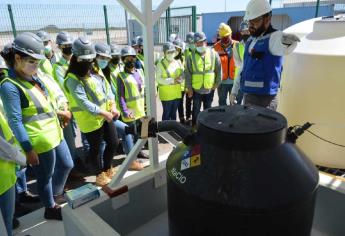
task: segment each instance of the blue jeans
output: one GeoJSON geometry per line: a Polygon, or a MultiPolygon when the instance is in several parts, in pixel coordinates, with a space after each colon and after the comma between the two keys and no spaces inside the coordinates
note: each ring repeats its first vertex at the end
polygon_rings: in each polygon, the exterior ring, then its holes
{"type": "Polygon", "coordinates": [[[11,188],[4,193],[0,195],[0,208],[4,222],[7,232],[8,236],[12,236],[12,225],[15,207],[15,188],[14,184],[11,188]]]}
{"type": "Polygon", "coordinates": [[[233,84],[220,84],[220,86],[218,88],[219,104],[219,106],[227,105],[227,99],[228,95],[232,94],[231,93],[231,89],[232,91],[233,84]]]}
{"type": "Polygon", "coordinates": [[[50,208],[54,207],[55,203],[52,195],[59,195],[63,193],[63,189],[67,179],[70,171],[73,167],[73,162],[67,145],[64,139],[57,147],[47,152],[38,155],[39,159],[39,165],[33,166],[33,168],[37,178],[37,188],[40,198],[43,203],[45,207],[50,208]]]}
{"type": "Polygon", "coordinates": [[[63,134],[68,147],[73,160],[77,159],[78,158],[76,148],[75,140],[76,134],[74,128],[74,122],[76,122],[72,119],[68,125],[68,126],[63,129],[63,134]]]}
{"type": "Polygon", "coordinates": [[[174,99],[176,100],[168,101],[162,101],[163,111],[162,120],[176,120],[176,115],[178,108],[178,107],[180,103],[180,99],[174,99]]]}
{"type": "Polygon", "coordinates": [[[200,94],[194,91],[193,96],[193,110],[192,121],[192,125],[196,125],[197,117],[200,112],[201,108],[201,104],[203,103],[203,110],[205,110],[211,107],[214,95],[214,91],[213,89],[210,93],[206,94],[200,94]]]}
{"type": "Polygon", "coordinates": [[[117,132],[118,136],[122,139],[123,149],[124,149],[124,153],[127,154],[131,151],[134,145],[133,139],[133,135],[128,134],[127,136],[125,132],[125,127],[128,127],[128,125],[123,122],[119,120],[117,120],[115,121],[114,122],[117,132]]]}
{"type": "Polygon", "coordinates": [[[16,193],[19,194],[27,191],[27,186],[26,173],[26,169],[28,168],[24,168],[22,169],[21,169],[16,172],[17,180],[15,187],[16,189],[16,193]]]}

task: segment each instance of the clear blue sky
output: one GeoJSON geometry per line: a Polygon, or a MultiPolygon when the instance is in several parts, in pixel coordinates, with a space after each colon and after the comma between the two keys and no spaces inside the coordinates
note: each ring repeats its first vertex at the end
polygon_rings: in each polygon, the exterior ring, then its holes
{"type": "MultiPolygon", "coordinates": [[[[197,14],[203,13],[210,12],[221,12],[225,11],[225,5],[227,11],[231,11],[244,10],[249,0],[174,0],[172,6],[188,6],[193,5],[197,6],[197,14]]],[[[39,4],[71,4],[69,3],[78,4],[117,4],[117,0],[99,0],[95,1],[85,0],[58,0],[60,1],[54,0],[1,0],[1,3],[24,4],[32,4],[30,3],[39,4]]],[[[153,5],[156,6],[162,1],[160,0],[153,0],[153,5]]],[[[140,4],[141,0],[132,0],[133,3],[140,4]]]]}

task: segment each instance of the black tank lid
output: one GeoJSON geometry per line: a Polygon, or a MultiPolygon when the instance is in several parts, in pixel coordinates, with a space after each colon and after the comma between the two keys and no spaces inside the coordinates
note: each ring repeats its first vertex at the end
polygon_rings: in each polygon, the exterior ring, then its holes
{"type": "Polygon", "coordinates": [[[243,150],[250,149],[263,149],[275,147],[285,142],[286,131],[287,127],[287,121],[285,117],[279,113],[266,108],[254,106],[246,106],[237,105],[233,106],[221,106],[208,109],[200,113],[198,117],[198,133],[201,143],[216,145],[224,149],[239,149],[243,150]]]}

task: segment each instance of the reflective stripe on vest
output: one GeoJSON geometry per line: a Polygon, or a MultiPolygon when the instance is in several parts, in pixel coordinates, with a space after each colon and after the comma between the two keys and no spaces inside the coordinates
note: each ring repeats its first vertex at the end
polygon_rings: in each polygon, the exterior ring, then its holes
{"type": "Polygon", "coordinates": [[[99,115],[95,115],[86,110],[80,108],[77,102],[71,94],[67,85],[67,80],[72,79],[80,83],[84,87],[86,95],[91,102],[98,105],[103,110],[107,110],[107,102],[102,93],[97,97],[96,90],[96,82],[90,77],[82,81],[77,78],[73,73],[69,73],[66,77],[64,84],[67,97],[70,104],[70,108],[77,123],[80,129],[84,133],[88,133],[94,131],[98,129],[102,126],[105,121],[103,117],[99,115]]]}
{"type": "Polygon", "coordinates": [[[63,138],[63,135],[58,118],[51,103],[51,99],[52,95],[48,89],[49,96],[45,97],[36,87],[29,82],[20,80],[20,79],[7,78],[1,82],[3,83],[8,81],[12,83],[19,89],[21,89],[26,98],[29,102],[28,107],[22,109],[22,121],[29,137],[31,143],[34,149],[38,154],[49,151],[58,146],[63,138]]]}
{"type": "Polygon", "coordinates": [[[214,85],[215,77],[215,73],[214,73],[216,57],[215,56],[215,52],[213,49],[207,48],[203,58],[197,53],[193,51],[191,54],[192,64],[192,88],[198,90],[202,88],[202,87],[206,89],[211,89],[214,85]]]}
{"type": "Polygon", "coordinates": [[[122,118],[124,122],[129,122],[134,121],[141,118],[145,116],[145,111],[144,109],[145,103],[144,82],[141,92],[139,91],[137,81],[131,76],[125,72],[119,72],[119,77],[122,81],[124,85],[125,91],[125,97],[127,108],[133,113],[134,117],[133,119],[128,118],[123,114],[122,113],[122,118]]]}
{"type": "MultiPolygon", "coordinates": [[[[176,99],[180,99],[182,97],[181,88],[181,84],[160,85],[159,83],[158,87],[160,100],[163,101],[171,101],[176,99]]],[[[172,78],[176,79],[178,77],[182,74],[182,66],[179,66],[175,71],[171,73],[169,70],[169,68],[166,64],[166,59],[162,59],[158,64],[158,66],[160,66],[162,70],[162,77],[163,79],[172,78]]],[[[173,61],[170,63],[178,63],[177,61],[173,61]]]]}

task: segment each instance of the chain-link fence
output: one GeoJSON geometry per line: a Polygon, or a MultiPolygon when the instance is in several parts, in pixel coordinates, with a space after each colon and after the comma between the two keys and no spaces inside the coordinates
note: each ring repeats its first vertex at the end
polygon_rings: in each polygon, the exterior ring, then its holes
{"type": "Polygon", "coordinates": [[[334,14],[336,14],[345,13],[345,0],[269,0],[272,6],[272,8],[277,8],[298,7],[314,7],[315,9],[315,15],[313,16],[317,17],[319,16],[320,8],[320,7],[329,5],[333,5],[334,7],[334,14]]]}

